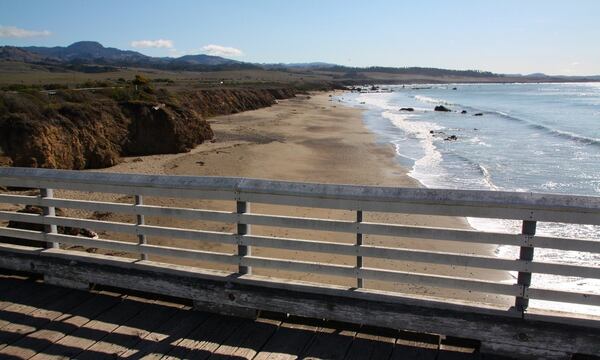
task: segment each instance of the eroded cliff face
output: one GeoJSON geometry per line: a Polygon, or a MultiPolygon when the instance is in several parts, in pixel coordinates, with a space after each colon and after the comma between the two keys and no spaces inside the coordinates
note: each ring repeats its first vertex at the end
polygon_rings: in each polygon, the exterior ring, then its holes
{"type": "Polygon", "coordinates": [[[51,95],[38,92],[21,93],[9,92],[0,92],[0,154],[10,158],[14,166],[72,169],[106,168],[117,163],[121,156],[186,152],[214,136],[205,117],[234,113],[270,106],[278,99],[293,97],[295,93],[290,89],[227,89],[188,91],[175,94],[162,91],[135,92],[131,90],[108,89],[95,93],[80,91],[64,91],[51,95]]]}

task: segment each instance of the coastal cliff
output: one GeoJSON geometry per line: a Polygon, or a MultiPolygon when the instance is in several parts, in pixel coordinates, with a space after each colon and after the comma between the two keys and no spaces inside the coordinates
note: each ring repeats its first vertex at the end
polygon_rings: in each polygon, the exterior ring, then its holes
{"type": "Polygon", "coordinates": [[[124,88],[111,88],[92,92],[68,90],[53,92],[0,92],[0,154],[9,158],[13,166],[71,169],[85,169],[109,167],[118,163],[121,156],[143,155],[186,152],[214,136],[206,117],[228,114],[270,106],[278,99],[293,97],[296,90],[287,88],[273,89],[218,89],[172,92],[145,87],[139,90],[124,88]]]}

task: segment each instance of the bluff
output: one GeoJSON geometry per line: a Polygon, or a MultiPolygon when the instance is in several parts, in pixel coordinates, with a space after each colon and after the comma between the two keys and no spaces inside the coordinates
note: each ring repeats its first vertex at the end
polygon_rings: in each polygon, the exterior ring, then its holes
{"type": "Polygon", "coordinates": [[[117,164],[121,156],[143,155],[185,152],[214,136],[206,117],[240,112],[270,106],[277,100],[292,97],[296,92],[292,89],[224,89],[171,92],[146,88],[139,91],[127,88],[113,88],[94,92],[67,90],[49,93],[37,91],[16,92],[6,91],[0,92],[0,155],[10,158],[13,166],[71,169],[87,169],[108,167],[117,164]]]}

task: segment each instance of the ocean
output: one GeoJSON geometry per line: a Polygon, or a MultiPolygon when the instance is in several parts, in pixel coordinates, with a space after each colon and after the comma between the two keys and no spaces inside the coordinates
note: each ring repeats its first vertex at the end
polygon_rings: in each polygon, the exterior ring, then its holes
{"type": "MultiPolygon", "coordinates": [[[[399,163],[409,169],[409,175],[428,188],[438,188],[517,191],[600,196],[600,83],[562,83],[558,84],[473,84],[380,86],[392,92],[362,93],[345,93],[334,100],[366,109],[364,121],[366,126],[376,134],[380,142],[394,144],[399,163]],[[452,112],[435,112],[434,106],[446,106],[452,112]],[[414,108],[412,112],[399,110],[402,108],[414,108]]],[[[600,280],[535,274],[531,286],[542,285],[547,288],[600,294],[600,280]]],[[[594,226],[539,223],[536,234],[596,240],[600,242],[600,226],[594,226]]],[[[536,249],[534,260],[573,264],[600,266],[600,254],[561,251],[548,249],[536,249]]],[[[481,231],[520,232],[521,222],[473,218],[468,218],[472,227],[481,231]]],[[[531,306],[552,309],[600,314],[600,309],[588,306],[575,306],[532,300],[531,306]]],[[[497,256],[506,258],[518,258],[518,247],[501,246],[496,249],[497,256]]]]}

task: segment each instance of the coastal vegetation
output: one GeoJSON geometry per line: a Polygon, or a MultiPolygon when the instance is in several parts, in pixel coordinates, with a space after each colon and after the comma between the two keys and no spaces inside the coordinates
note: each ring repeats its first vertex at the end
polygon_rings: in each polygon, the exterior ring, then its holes
{"type": "Polygon", "coordinates": [[[121,156],[127,156],[185,152],[214,137],[206,117],[234,113],[269,106],[277,100],[294,96],[297,90],[291,88],[174,90],[155,87],[149,79],[138,75],[134,79],[119,86],[106,86],[92,91],[73,88],[61,88],[51,91],[42,91],[32,86],[15,91],[0,91],[0,150],[7,163],[16,166],[70,169],[87,169],[113,166],[120,161],[121,156]]]}

